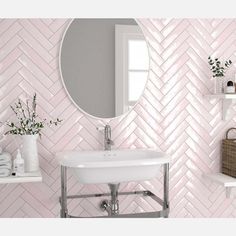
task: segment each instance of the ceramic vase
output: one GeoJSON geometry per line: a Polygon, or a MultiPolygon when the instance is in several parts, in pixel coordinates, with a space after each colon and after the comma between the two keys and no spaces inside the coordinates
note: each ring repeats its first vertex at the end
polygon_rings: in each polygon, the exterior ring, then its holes
{"type": "Polygon", "coordinates": [[[35,172],[39,170],[39,163],[37,145],[37,141],[38,135],[22,135],[22,150],[21,148],[22,155],[23,159],[24,157],[25,172],[35,172]]]}
{"type": "Polygon", "coordinates": [[[224,93],[224,78],[223,76],[221,77],[215,77],[214,80],[214,93],[217,94],[224,93]]]}

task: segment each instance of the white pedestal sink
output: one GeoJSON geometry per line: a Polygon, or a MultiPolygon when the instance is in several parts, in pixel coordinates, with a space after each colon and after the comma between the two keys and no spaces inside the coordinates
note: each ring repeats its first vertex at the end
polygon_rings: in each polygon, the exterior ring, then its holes
{"type": "Polygon", "coordinates": [[[59,159],[60,165],[74,169],[73,170],[75,175],[80,183],[86,184],[105,183],[118,183],[132,181],[137,181],[148,180],[156,177],[157,174],[161,165],[170,162],[170,157],[164,153],[158,152],[154,150],[148,150],[138,149],[132,150],[129,149],[125,150],[99,151],[68,151],[57,153],[56,155],[59,159]]]}

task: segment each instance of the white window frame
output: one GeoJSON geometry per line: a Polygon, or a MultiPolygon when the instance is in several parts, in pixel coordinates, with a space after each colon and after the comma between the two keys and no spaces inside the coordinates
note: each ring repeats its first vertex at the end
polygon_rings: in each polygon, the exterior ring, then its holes
{"type": "MultiPolygon", "coordinates": [[[[115,25],[115,110],[116,116],[118,116],[128,111],[128,106],[132,104],[128,102],[128,82],[127,84],[128,78],[128,42],[130,39],[137,40],[145,40],[144,36],[139,26],[137,25],[115,25]]],[[[134,101],[132,105],[133,105],[137,102],[134,101]]]]}

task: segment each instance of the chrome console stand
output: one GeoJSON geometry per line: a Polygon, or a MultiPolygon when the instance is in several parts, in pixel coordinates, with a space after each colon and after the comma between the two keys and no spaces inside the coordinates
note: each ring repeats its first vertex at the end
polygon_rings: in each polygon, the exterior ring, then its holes
{"type": "Polygon", "coordinates": [[[60,217],[63,218],[85,218],[83,217],[73,216],[68,214],[67,203],[67,199],[85,198],[96,197],[111,196],[111,201],[105,200],[102,201],[100,207],[102,211],[107,211],[108,216],[95,216],[90,218],[110,218],[108,217],[117,218],[157,218],[161,217],[168,218],[169,212],[169,163],[164,164],[164,179],[163,196],[163,200],[148,190],[141,191],[127,192],[118,192],[119,184],[109,184],[110,189],[110,193],[95,194],[75,195],[67,195],[67,167],[61,166],[61,196],[59,199],[61,206],[60,217]],[[136,194],[150,197],[162,206],[162,210],[153,212],[142,213],[124,214],[119,214],[119,206],[118,195],[138,195],[136,194]]]}

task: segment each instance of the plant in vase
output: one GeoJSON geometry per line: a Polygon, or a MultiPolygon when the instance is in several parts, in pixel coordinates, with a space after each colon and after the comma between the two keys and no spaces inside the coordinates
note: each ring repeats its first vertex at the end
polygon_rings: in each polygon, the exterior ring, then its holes
{"type": "Polygon", "coordinates": [[[232,63],[232,61],[230,60],[223,62],[216,58],[212,59],[210,55],[208,58],[208,63],[210,66],[210,70],[211,70],[213,74],[213,78],[215,78],[215,82],[214,91],[216,93],[222,93],[223,91],[224,76],[225,76],[227,70],[230,66],[232,63]]]}
{"type": "Polygon", "coordinates": [[[16,122],[12,121],[7,121],[6,124],[9,130],[5,132],[5,135],[21,135],[23,143],[22,144],[22,153],[25,163],[25,172],[31,172],[38,171],[39,167],[37,148],[37,138],[42,135],[41,133],[42,129],[46,126],[56,126],[63,121],[58,118],[54,121],[40,118],[37,113],[36,92],[33,97],[32,104],[30,105],[28,99],[25,105],[20,98],[14,106],[10,106],[12,110],[16,116],[17,120],[16,122]]]}

